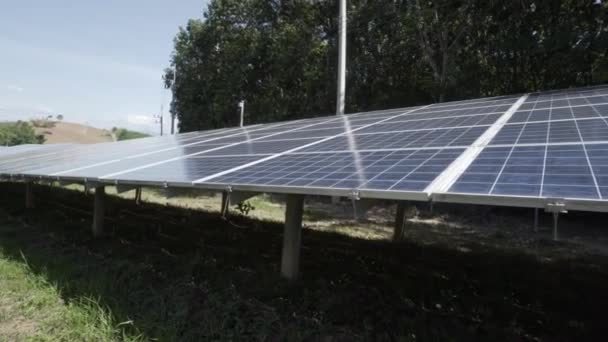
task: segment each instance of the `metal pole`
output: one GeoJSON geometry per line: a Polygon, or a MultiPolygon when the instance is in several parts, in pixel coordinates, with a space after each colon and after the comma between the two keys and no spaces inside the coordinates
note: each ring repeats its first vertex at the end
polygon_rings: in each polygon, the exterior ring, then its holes
{"type": "Polygon", "coordinates": [[[141,203],[142,193],[142,189],[143,188],[140,187],[136,188],[135,197],[135,201],[136,205],[140,205],[141,203]]]}
{"type": "MultiPolygon", "coordinates": [[[[172,110],[171,112],[171,130],[170,128],[171,135],[175,134],[175,112],[174,114],[172,110]]],[[[174,70],[174,74],[172,86],[172,89],[175,89],[176,77],[177,73],[177,69],[175,66],[174,70]]],[[[172,96],[174,96],[174,92],[172,92],[172,96]]]]}
{"type": "Polygon", "coordinates": [[[534,210],[534,232],[536,232],[538,231],[539,219],[539,210],[540,209],[536,208],[534,210]]]}
{"type": "Polygon", "coordinates": [[[284,230],[281,269],[281,275],[288,280],[294,280],[298,277],[299,271],[299,264],[301,244],[301,236],[304,196],[302,195],[287,195],[285,227],[284,230]]]}
{"type": "Polygon", "coordinates": [[[229,210],[230,204],[230,193],[227,191],[223,191],[222,193],[221,212],[221,216],[222,218],[226,218],[229,210]]]}
{"type": "Polygon", "coordinates": [[[98,186],[95,188],[94,201],[94,210],[93,227],[92,229],[94,237],[98,237],[102,236],[104,231],[104,227],[103,222],[104,224],[105,198],[105,186],[98,186]]]}
{"type": "Polygon", "coordinates": [[[35,207],[34,202],[33,189],[33,185],[31,182],[27,182],[26,184],[25,182],[25,189],[26,207],[27,209],[31,209],[35,207]]]}
{"type": "Polygon", "coordinates": [[[339,52],[338,75],[337,104],[336,111],[336,115],[344,115],[345,107],[346,65],[346,55],[347,19],[346,0],[340,0],[339,29],[339,52]]]}
{"type": "Polygon", "coordinates": [[[397,208],[395,220],[394,225],[393,237],[393,241],[398,241],[403,240],[405,233],[405,224],[407,219],[405,216],[406,206],[407,202],[399,201],[397,204],[397,208]]]}
{"type": "Polygon", "coordinates": [[[558,224],[559,212],[553,212],[554,225],[553,228],[553,239],[554,241],[558,241],[559,240],[558,231],[558,224]]]}
{"type": "Polygon", "coordinates": [[[244,125],[244,114],[245,102],[244,100],[239,102],[240,114],[240,125],[238,126],[243,127],[244,125]]]}
{"type": "Polygon", "coordinates": [[[161,105],[161,109],[159,117],[160,129],[160,136],[163,136],[163,105],[161,105]]]}

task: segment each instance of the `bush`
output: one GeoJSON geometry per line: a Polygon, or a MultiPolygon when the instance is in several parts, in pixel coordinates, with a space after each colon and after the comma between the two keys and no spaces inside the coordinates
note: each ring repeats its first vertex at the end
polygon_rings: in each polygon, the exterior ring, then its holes
{"type": "Polygon", "coordinates": [[[113,127],[112,130],[115,136],[117,141],[136,139],[143,138],[151,136],[149,135],[144,133],[133,131],[128,130],[123,128],[119,128],[113,127]]]}
{"type": "Polygon", "coordinates": [[[0,123],[0,143],[4,146],[11,146],[25,144],[40,144],[44,143],[45,139],[44,135],[36,135],[35,131],[33,127],[29,122],[18,121],[14,123],[0,123]]]}

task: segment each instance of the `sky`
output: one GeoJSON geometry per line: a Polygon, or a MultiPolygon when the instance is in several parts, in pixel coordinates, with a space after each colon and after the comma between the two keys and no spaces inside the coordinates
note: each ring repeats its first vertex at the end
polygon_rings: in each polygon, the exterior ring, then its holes
{"type": "Polygon", "coordinates": [[[168,130],[170,93],[162,88],[162,72],[170,63],[173,40],[180,26],[185,26],[189,18],[201,18],[208,0],[114,0],[94,1],[72,0],[1,0],[0,5],[0,121],[17,119],[26,120],[41,116],[62,114],[65,121],[84,123],[102,128],[123,127],[154,133],[160,129],[152,117],[160,113],[160,106],[164,103],[164,119],[168,130]]]}

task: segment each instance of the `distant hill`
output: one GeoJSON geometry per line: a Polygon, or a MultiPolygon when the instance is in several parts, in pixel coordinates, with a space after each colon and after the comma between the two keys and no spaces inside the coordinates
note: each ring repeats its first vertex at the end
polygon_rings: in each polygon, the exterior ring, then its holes
{"type": "Polygon", "coordinates": [[[35,125],[36,134],[40,134],[44,135],[46,139],[45,144],[66,143],[91,144],[97,143],[110,142],[115,140],[112,133],[108,130],[95,128],[90,126],[75,123],[63,122],[52,122],[52,124],[44,125],[48,127],[42,127],[42,125],[35,125]]]}

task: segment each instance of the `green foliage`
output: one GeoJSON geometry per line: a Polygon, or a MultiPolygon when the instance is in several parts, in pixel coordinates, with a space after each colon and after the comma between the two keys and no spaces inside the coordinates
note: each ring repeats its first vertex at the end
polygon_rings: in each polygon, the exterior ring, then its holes
{"type": "Polygon", "coordinates": [[[113,127],[112,130],[115,136],[117,141],[129,140],[143,138],[148,137],[151,135],[143,133],[129,130],[128,129],[113,127]]]}
{"type": "MultiPolygon", "coordinates": [[[[416,0],[349,0],[347,112],[399,107],[440,101],[597,84],[608,82],[608,2],[564,0],[517,1],[457,0],[420,1],[416,0]]],[[[179,117],[181,132],[237,125],[238,119],[237,101],[247,100],[246,122],[250,124],[322,115],[334,112],[338,30],[336,2],[330,1],[211,0],[203,20],[191,20],[177,33],[171,68],[165,70],[165,86],[172,89],[174,96],[170,111],[179,117]]]]}
{"type": "Polygon", "coordinates": [[[252,211],[256,209],[249,201],[244,201],[237,204],[236,207],[239,212],[244,215],[247,215],[252,211]]]}
{"type": "Polygon", "coordinates": [[[12,146],[24,144],[43,144],[46,138],[42,135],[36,135],[35,131],[33,127],[29,122],[18,121],[14,123],[0,123],[0,144],[3,146],[12,146]]]}

